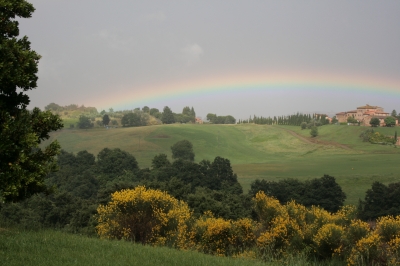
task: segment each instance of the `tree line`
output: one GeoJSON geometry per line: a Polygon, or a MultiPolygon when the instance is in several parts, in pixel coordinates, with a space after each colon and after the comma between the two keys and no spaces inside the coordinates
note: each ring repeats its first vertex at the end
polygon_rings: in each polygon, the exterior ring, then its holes
{"type": "Polygon", "coordinates": [[[251,123],[265,125],[288,125],[299,126],[303,123],[308,123],[306,124],[312,123],[312,124],[316,123],[318,125],[316,126],[329,124],[329,120],[325,114],[307,114],[297,113],[292,115],[282,116],[267,117],[259,116],[254,115],[253,117],[249,117],[249,119],[245,119],[241,120],[239,118],[238,124],[242,124],[251,123]]]}

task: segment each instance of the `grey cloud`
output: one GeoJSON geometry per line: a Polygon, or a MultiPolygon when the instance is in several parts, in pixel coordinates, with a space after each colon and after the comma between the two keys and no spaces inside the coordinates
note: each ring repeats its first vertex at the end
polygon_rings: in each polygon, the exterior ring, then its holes
{"type": "Polygon", "coordinates": [[[141,17],[143,21],[152,21],[161,22],[165,21],[167,17],[166,16],[164,12],[160,11],[156,11],[156,12],[146,14],[141,17]]]}
{"type": "Polygon", "coordinates": [[[196,63],[200,60],[200,58],[204,53],[203,49],[196,43],[195,43],[185,47],[183,50],[184,55],[188,66],[190,66],[196,63]]]}

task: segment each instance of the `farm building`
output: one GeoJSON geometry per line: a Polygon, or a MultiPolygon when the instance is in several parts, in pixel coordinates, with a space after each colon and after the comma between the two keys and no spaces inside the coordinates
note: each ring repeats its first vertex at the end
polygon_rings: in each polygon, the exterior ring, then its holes
{"type": "MultiPolygon", "coordinates": [[[[361,106],[354,110],[343,112],[338,113],[337,112],[336,117],[339,123],[346,123],[348,118],[350,117],[354,117],[360,124],[366,126],[370,126],[370,122],[372,118],[378,118],[380,121],[380,125],[383,126],[385,125],[384,120],[387,117],[391,114],[383,111],[385,110],[381,107],[375,106],[373,106],[366,104],[365,106],[361,106]]],[[[398,125],[398,121],[396,118],[396,126],[398,125]]]]}

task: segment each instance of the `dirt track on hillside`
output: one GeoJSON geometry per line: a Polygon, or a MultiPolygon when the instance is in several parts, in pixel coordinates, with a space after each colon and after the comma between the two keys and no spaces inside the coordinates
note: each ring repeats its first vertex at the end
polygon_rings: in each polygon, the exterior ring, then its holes
{"type": "Polygon", "coordinates": [[[307,138],[298,134],[295,132],[291,130],[280,127],[278,127],[286,131],[295,137],[303,141],[304,142],[311,144],[328,145],[337,147],[342,148],[347,150],[351,150],[352,149],[347,146],[336,142],[325,141],[314,138],[307,138]]]}

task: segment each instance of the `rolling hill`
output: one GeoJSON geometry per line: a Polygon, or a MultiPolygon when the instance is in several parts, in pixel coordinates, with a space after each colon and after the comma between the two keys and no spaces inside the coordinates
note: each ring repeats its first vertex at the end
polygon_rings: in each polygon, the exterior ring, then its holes
{"type": "MultiPolygon", "coordinates": [[[[252,181],[258,178],[270,180],[277,180],[287,178],[296,178],[303,180],[321,177],[324,173],[334,176],[347,195],[347,204],[357,204],[359,198],[364,198],[364,193],[371,185],[374,180],[386,183],[399,181],[398,164],[400,149],[389,146],[375,145],[363,142],[357,137],[366,127],[340,126],[332,125],[320,127],[318,138],[311,139],[308,130],[302,130],[298,127],[290,126],[272,126],[248,124],[234,125],[209,125],[175,124],[157,126],[122,128],[95,128],[87,130],[67,129],[52,133],[50,140],[57,139],[64,150],[75,153],[82,150],[86,150],[96,155],[102,148],[120,148],[129,152],[135,156],[141,168],[149,167],[152,159],[156,154],[165,153],[171,159],[171,152],[170,147],[179,140],[187,139],[193,143],[196,162],[204,159],[211,160],[217,156],[229,159],[245,190],[249,188],[252,181]]],[[[395,128],[378,128],[377,130],[388,135],[394,135],[395,128]]]]}

